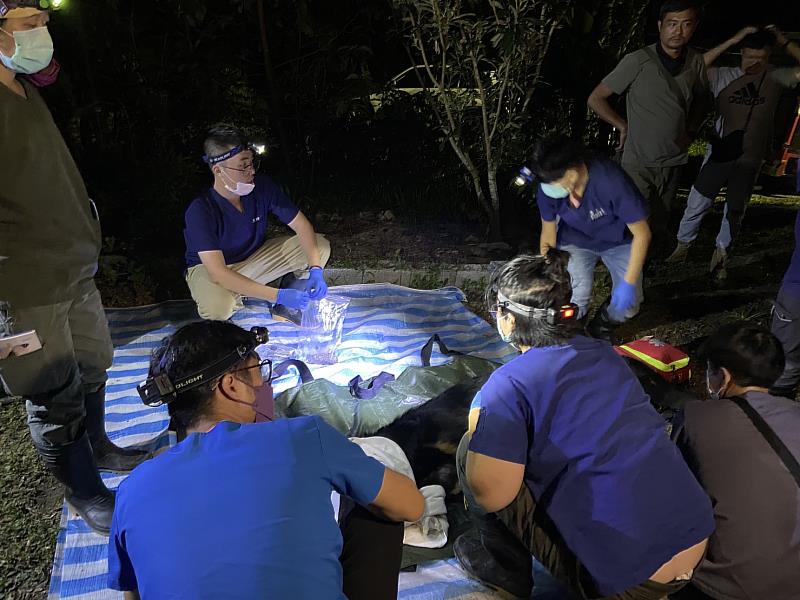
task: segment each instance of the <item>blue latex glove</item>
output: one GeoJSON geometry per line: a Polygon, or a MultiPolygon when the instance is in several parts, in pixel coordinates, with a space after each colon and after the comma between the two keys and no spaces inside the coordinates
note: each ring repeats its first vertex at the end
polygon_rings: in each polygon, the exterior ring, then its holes
{"type": "Polygon", "coordinates": [[[631,284],[623,280],[613,289],[611,300],[609,307],[609,311],[614,313],[623,317],[625,313],[635,305],[637,298],[637,289],[635,285],[631,284]]]}
{"type": "Polygon", "coordinates": [[[292,309],[298,309],[302,310],[306,309],[309,303],[310,299],[308,292],[307,291],[285,288],[278,289],[277,300],[277,304],[280,304],[292,309]]]}
{"type": "Polygon", "coordinates": [[[318,300],[324,298],[327,294],[327,286],[323,276],[323,269],[320,267],[311,267],[306,289],[311,300],[318,300]]]}

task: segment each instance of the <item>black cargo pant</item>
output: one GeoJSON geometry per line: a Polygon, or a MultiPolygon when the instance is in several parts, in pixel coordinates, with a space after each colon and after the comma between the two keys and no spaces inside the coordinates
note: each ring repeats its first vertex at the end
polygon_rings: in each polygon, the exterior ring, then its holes
{"type": "MultiPolygon", "coordinates": [[[[507,507],[496,513],[498,525],[506,527],[522,544],[555,578],[566,585],[580,598],[585,600],[604,598],[597,590],[593,578],[569,548],[555,525],[544,510],[537,510],[537,504],[527,486],[523,484],[515,500],[507,507]]],[[[669,594],[676,593],[686,585],[688,581],[676,581],[666,584],[648,580],[633,588],[607,598],[615,600],[661,600],[669,594]]],[[[458,474],[468,510],[473,513],[486,514],[474,498],[469,488],[466,476],[466,458],[469,441],[469,434],[465,434],[458,448],[456,461],[458,474]]]]}
{"type": "Polygon", "coordinates": [[[402,558],[404,523],[386,521],[374,515],[369,511],[342,496],[340,512],[340,527],[343,538],[343,547],[340,559],[343,570],[343,591],[348,600],[396,600],[398,591],[398,579],[402,558]]]}
{"type": "Polygon", "coordinates": [[[771,331],[780,341],[784,351],[785,359],[785,367],[783,373],[773,385],[771,390],[772,394],[788,397],[795,399],[796,389],[800,379],[800,299],[782,288],[779,292],[775,302],[772,316],[771,331]]]}
{"type": "Polygon", "coordinates": [[[16,333],[35,329],[43,345],[41,350],[22,356],[12,356],[0,362],[0,376],[11,394],[25,398],[31,435],[36,447],[50,449],[57,448],[73,442],[81,436],[84,430],[84,395],[97,392],[104,386],[107,379],[106,371],[112,364],[113,348],[99,292],[92,281],[88,281],[76,298],[50,305],[31,307],[9,307],[9,313],[16,333]]]}

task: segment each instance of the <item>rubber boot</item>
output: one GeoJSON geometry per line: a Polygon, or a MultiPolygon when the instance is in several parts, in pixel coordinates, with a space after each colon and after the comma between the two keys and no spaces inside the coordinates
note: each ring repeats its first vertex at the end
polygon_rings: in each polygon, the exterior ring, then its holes
{"type": "Polygon", "coordinates": [[[679,241],[676,247],[669,257],[665,258],[665,263],[672,264],[677,264],[685,262],[688,257],[689,250],[690,244],[679,241]]]}
{"type": "Polygon", "coordinates": [[[115,501],[115,495],[106,488],[100,476],[93,454],[88,434],[84,434],[71,444],[50,448],[36,447],[46,466],[56,479],[65,486],[65,499],[71,507],[87,524],[92,530],[101,535],[109,536],[115,501]]]}
{"type": "Polygon", "coordinates": [[[476,515],[469,513],[473,526],[470,530],[458,537],[454,544],[454,553],[462,568],[472,577],[493,588],[508,598],[528,600],[533,590],[532,561],[531,554],[494,514],[476,515]]]}
{"type": "Polygon", "coordinates": [[[85,394],[85,426],[96,462],[99,470],[119,472],[129,472],[144,461],[153,457],[152,453],[141,450],[120,447],[114,444],[107,436],[105,428],[105,386],[102,386],[98,391],[85,394]]]}
{"type": "Polygon", "coordinates": [[[609,300],[606,300],[597,311],[593,318],[589,322],[586,327],[586,332],[588,336],[598,339],[602,339],[611,342],[612,333],[621,323],[615,321],[610,317],[608,312],[609,300]]]}
{"type": "Polygon", "coordinates": [[[725,248],[715,247],[715,250],[712,256],[709,267],[709,272],[714,276],[716,280],[721,281],[725,280],[727,277],[727,260],[728,256],[725,248]]]}
{"type": "MultiPolygon", "coordinates": [[[[273,320],[289,322],[301,326],[303,313],[300,309],[293,309],[277,303],[272,306],[271,313],[273,320]]],[[[295,277],[293,273],[288,273],[281,278],[279,282],[279,289],[292,289],[305,290],[306,286],[305,280],[300,280],[295,277]]]]}

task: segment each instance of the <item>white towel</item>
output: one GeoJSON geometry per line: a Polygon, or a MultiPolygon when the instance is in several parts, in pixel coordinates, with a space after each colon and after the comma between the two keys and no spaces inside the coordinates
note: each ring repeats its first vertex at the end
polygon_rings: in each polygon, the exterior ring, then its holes
{"type": "MultiPolygon", "coordinates": [[[[420,520],[412,523],[406,523],[404,534],[404,544],[420,547],[431,548],[438,548],[446,545],[449,526],[446,514],[445,497],[445,489],[439,485],[431,485],[419,489],[425,499],[425,510],[420,520]]],[[[387,438],[375,436],[366,438],[350,438],[352,442],[358,444],[367,455],[373,457],[385,466],[406,476],[415,481],[413,471],[406,455],[396,442],[387,438]]]]}
{"type": "Polygon", "coordinates": [[[419,489],[425,499],[425,509],[421,519],[413,523],[406,523],[404,533],[404,544],[414,546],[426,548],[440,548],[446,544],[449,527],[445,502],[445,489],[439,485],[430,485],[419,489]]]}

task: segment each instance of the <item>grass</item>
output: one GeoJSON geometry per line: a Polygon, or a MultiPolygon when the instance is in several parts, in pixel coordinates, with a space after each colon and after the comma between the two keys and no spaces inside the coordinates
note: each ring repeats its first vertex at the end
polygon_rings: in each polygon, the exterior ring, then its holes
{"type": "MultiPolygon", "coordinates": [[[[63,497],[57,484],[45,471],[30,441],[24,407],[18,403],[0,407],[0,599],[45,598],[48,586],[63,497]]],[[[775,251],[783,257],[763,260],[744,269],[745,274],[754,272],[759,280],[778,282],[785,268],[784,256],[793,248],[792,225],[795,214],[790,210],[800,207],[800,196],[763,196],[755,195],[745,221],[745,230],[737,254],[750,254],[766,250],[775,251]]],[[[686,318],[657,311],[656,318],[633,320],[625,331],[626,340],[651,333],[667,341],[681,343],[707,334],[722,323],[733,320],[748,319],[764,324],[768,322],[769,299],[761,298],[729,310],[704,305],[704,314],[696,318],[686,318]]],[[[149,299],[151,281],[162,271],[171,277],[182,268],[178,260],[175,265],[142,258],[140,264],[147,264],[146,278],[138,263],[120,260],[107,262],[98,282],[107,306],[121,306],[149,299]]],[[[684,297],[697,290],[714,287],[705,272],[720,216],[717,211],[704,222],[695,260],[650,278],[650,285],[658,286],[660,293],[684,297]]],[[[484,302],[485,283],[467,282],[461,286],[471,310],[492,324],[484,302]]],[[[595,279],[593,310],[610,292],[610,278],[603,268],[599,268],[595,279]]],[[[413,279],[411,287],[436,288],[443,286],[439,272],[432,270],[430,274],[413,279]]],[[[692,389],[703,394],[702,371],[696,368],[692,389]]],[[[660,298],[654,293],[646,298],[645,309],[659,304],[660,298]]],[[[392,259],[402,266],[405,259],[391,255],[374,258],[392,259]]],[[[351,266],[342,252],[336,266],[351,266]]],[[[184,283],[177,279],[176,293],[185,292],[184,283]]],[[[362,267],[361,260],[353,262],[352,266],[362,267]]],[[[116,256],[126,256],[118,247],[116,256]]]]}
{"type": "Polygon", "coordinates": [[[24,407],[20,402],[0,406],[0,597],[8,600],[42,598],[46,596],[63,498],[58,485],[46,472],[30,440],[24,407]]]}

